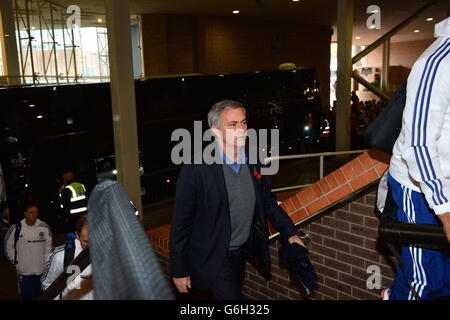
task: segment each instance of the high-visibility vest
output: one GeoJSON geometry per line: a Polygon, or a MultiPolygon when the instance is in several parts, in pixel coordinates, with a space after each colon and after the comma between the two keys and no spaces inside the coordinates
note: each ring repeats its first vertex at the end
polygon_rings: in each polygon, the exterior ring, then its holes
{"type": "Polygon", "coordinates": [[[69,209],[70,214],[87,214],[87,205],[86,190],[84,185],[80,183],[76,182],[72,182],[68,184],[61,187],[60,192],[60,198],[62,195],[62,191],[67,188],[71,191],[71,197],[70,201],[69,208],[64,208],[64,204],[60,204],[62,209],[69,209]]]}

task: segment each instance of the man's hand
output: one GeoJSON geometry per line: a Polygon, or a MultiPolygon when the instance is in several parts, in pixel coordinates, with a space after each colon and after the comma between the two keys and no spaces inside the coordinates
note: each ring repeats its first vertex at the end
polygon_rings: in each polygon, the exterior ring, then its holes
{"type": "Polygon", "coordinates": [[[293,235],[295,236],[291,236],[288,240],[289,244],[295,243],[294,242],[299,244],[303,246],[304,247],[306,247],[303,241],[303,239],[302,241],[298,235],[293,235]]]}
{"type": "Polygon", "coordinates": [[[188,287],[190,290],[191,286],[191,283],[190,276],[186,277],[180,278],[173,278],[174,283],[180,293],[188,293],[188,287]]]}
{"type": "Polygon", "coordinates": [[[438,215],[438,216],[441,221],[443,225],[443,228],[447,238],[447,239],[450,244],[450,212],[449,212],[447,213],[446,213],[438,215]]]}

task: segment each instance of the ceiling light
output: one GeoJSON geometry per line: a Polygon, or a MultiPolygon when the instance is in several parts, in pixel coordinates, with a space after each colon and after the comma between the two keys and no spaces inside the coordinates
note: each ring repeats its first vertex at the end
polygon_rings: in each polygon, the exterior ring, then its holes
{"type": "Polygon", "coordinates": [[[104,21],[100,18],[98,19],[97,20],[98,23],[102,23],[104,21]]]}
{"type": "Polygon", "coordinates": [[[42,115],[38,115],[37,118],[38,119],[42,119],[44,117],[42,115]]]}
{"type": "Polygon", "coordinates": [[[234,9],[233,14],[238,14],[241,12],[239,10],[235,10],[234,9]]]}
{"type": "Polygon", "coordinates": [[[431,17],[430,17],[425,20],[427,21],[432,21],[435,19],[431,17]]]}
{"type": "Polygon", "coordinates": [[[417,29],[413,31],[416,33],[419,33],[421,31],[417,29]]]}
{"type": "Polygon", "coordinates": [[[37,29],[33,26],[30,28],[33,30],[37,29]]]}
{"type": "Polygon", "coordinates": [[[356,36],[356,37],[354,38],[358,40],[362,38],[360,36],[356,36]]]}
{"type": "Polygon", "coordinates": [[[31,108],[37,106],[34,104],[30,104],[29,107],[31,108]]]}
{"type": "Polygon", "coordinates": [[[292,0],[292,2],[299,2],[301,0],[292,0]]]}

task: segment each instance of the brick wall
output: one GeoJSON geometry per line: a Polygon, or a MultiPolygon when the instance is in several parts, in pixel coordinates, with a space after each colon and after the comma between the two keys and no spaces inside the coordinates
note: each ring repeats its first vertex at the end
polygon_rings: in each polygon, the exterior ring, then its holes
{"type": "Polygon", "coordinates": [[[142,21],[143,57],[145,65],[145,76],[155,75],[180,74],[190,73],[194,73],[194,26],[195,28],[194,18],[190,16],[178,15],[153,14],[151,15],[142,15],[142,21]]]}
{"type": "Polygon", "coordinates": [[[280,244],[278,240],[272,242],[270,246],[273,270],[269,281],[260,276],[255,268],[247,263],[243,292],[250,299],[274,299],[351,300],[358,299],[371,300],[378,299],[380,295],[380,290],[368,290],[366,284],[366,280],[370,275],[366,271],[369,266],[376,265],[380,267],[382,278],[382,288],[390,287],[394,273],[392,260],[390,260],[387,250],[382,243],[378,243],[378,219],[374,209],[375,193],[370,193],[338,210],[329,214],[301,228],[311,235],[310,258],[315,267],[319,277],[319,285],[312,296],[307,297],[299,293],[286,268],[280,265],[277,255],[280,244]]]}
{"type": "Polygon", "coordinates": [[[167,27],[167,16],[162,14],[156,14],[152,15],[142,15],[142,35],[143,57],[145,69],[144,71],[145,75],[152,75],[169,74],[168,64],[167,27]]]}
{"type": "MultiPolygon", "coordinates": [[[[354,193],[377,181],[387,168],[388,156],[375,149],[363,154],[314,184],[298,192],[281,199],[283,209],[296,224],[304,224],[303,229],[311,234],[312,240],[310,247],[311,259],[317,270],[320,279],[319,286],[313,295],[307,299],[377,299],[380,290],[367,290],[366,281],[370,274],[365,272],[370,265],[377,265],[381,270],[383,289],[391,285],[393,274],[393,264],[383,244],[378,242],[378,221],[375,209],[375,193],[371,192],[337,210],[322,216],[326,209],[354,193]]],[[[280,265],[277,254],[280,245],[278,240],[272,240],[270,247],[273,269],[269,281],[263,278],[252,265],[247,264],[243,292],[250,299],[306,299],[299,292],[291,281],[287,270],[280,265]]],[[[167,225],[147,231],[155,251],[163,257],[168,257],[170,225],[167,225]]],[[[275,235],[277,231],[270,227],[270,234],[275,235]]],[[[167,264],[167,258],[163,258],[162,262],[167,264]]]]}
{"type": "Polygon", "coordinates": [[[143,46],[146,76],[187,73],[197,73],[210,74],[244,72],[251,72],[259,70],[276,70],[281,63],[288,62],[293,62],[299,67],[315,67],[318,72],[320,87],[321,85],[323,105],[329,104],[329,71],[331,28],[327,26],[313,26],[297,24],[212,16],[189,16],[177,15],[145,14],[142,18],[143,46]]]}

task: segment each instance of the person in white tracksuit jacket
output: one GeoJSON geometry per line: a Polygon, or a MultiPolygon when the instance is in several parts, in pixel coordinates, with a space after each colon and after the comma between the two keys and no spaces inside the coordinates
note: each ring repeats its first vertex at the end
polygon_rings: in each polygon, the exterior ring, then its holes
{"type": "Polygon", "coordinates": [[[44,270],[46,262],[52,250],[52,234],[49,226],[38,218],[39,211],[37,206],[33,203],[29,203],[25,207],[24,213],[25,217],[20,223],[20,233],[15,246],[16,224],[10,227],[5,237],[5,253],[8,260],[16,267],[20,296],[25,300],[31,299],[39,296],[42,292],[42,288],[40,282],[40,278],[44,270]]]}
{"type": "MultiPolygon", "coordinates": [[[[79,275],[73,274],[74,279],[69,277],[67,286],[54,300],[90,300],[94,299],[92,283],[91,269],[91,265],[89,265],[79,275]]],[[[64,270],[65,245],[62,246],[57,247],[50,256],[47,263],[44,273],[41,278],[42,286],[45,291],[64,270]]],[[[75,223],[75,230],[76,238],[74,242],[75,248],[74,258],[78,256],[84,248],[88,247],[88,231],[87,216],[80,216],[75,223]]]]}
{"type": "MultiPolygon", "coordinates": [[[[437,39],[418,59],[412,69],[407,82],[407,97],[403,115],[402,129],[394,147],[389,169],[388,182],[391,186],[394,199],[399,208],[397,216],[400,222],[423,224],[442,224],[450,243],[450,17],[434,26],[437,39]]],[[[450,294],[450,258],[447,253],[415,246],[402,248],[402,257],[407,268],[407,279],[399,269],[390,292],[389,299],[414,299],[414,294],[407,284],[409,282],[421,299],[433,299],[450,294]]]]}

